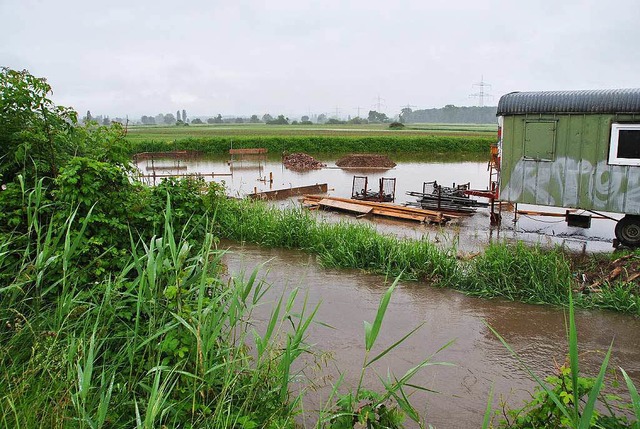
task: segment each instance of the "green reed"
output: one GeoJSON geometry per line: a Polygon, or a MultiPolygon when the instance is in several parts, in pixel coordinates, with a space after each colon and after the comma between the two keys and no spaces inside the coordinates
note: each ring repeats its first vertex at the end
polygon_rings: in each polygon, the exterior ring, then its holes
{"type": "Polygon", "coordinates": [[[362,269],[368,272],[415,280],[446,281],[456,275],[456,262],[451,252],[443,251],[427,240],[418,241],[380,234],[371,226],[346,222],[334,224],[319,220],[303,208],[280,209],[259,201],[241,200],[223,200],[215,207],[215,220],[220,236],[239,241],[244,241],[272,247],[280,247],[301,249],[317,255],[322,264],[329,267],[362,269]]]}
{"type": "MultiPolygon", "coordinates": [[[[270,287],[258,279],[258,271],[229,277],[223,275],[222,252],[216,250],[217,239],[209,232],[198,242],[186,240],[191,236],[188,223],[176,231],[171,200],[168,193],[163,225],[151,239],[138,238],[130,231],[129,262],[87,285],[79,259],[91,211],[80,221],[73,210],[63,222],[40,222],[41,187],[24,191],[25,209],[29,212],[26,241],[20,232],[0,236],[0,274],[5,282],[0,291],[0,422],[3,427],[30,428],[153,428],[160,427],[219,428],[296,427],[306,391],[304,365],[294,365],[303,355],[312,356],[315,352],[307,343],[307,333],[319,309],[298,298],[298,288],[283,296],[274,304],[266,326],[259,328],[253,317],[254,309],[261,304],[270,287]]],[[[241,238],[259,233],[259,241],[272,245],[313,246],[319,233],[307,224],[308,212],[277,212],[257,204],[238,201],[235,212],[220,210],[218,215],[233,234],[241,238]],[[274,227],[265,229],[265,221],[274,227]]],[[[420,420],[404,393],[413,374],[432,363],[430,357],[398,380],[385,380],[377,397],[397,423],[390,427],[401,428],[404,415],[420,420]]],[[[393,287],[386,293],[375,321],[366,331],[367,351],[373,346],[393,287]]],[[[329,410],[318,416],[318,426],[335,428],[331,403],[340,399],[333,396],[328,399],[329,410]]],[[[366,362],[367,366],[401,344],[401,340],[366,362]]]]}
{"type": "Polygon", "coordinates": [[[528,246],[521,242],[514,244],[497,243],[489,245],[482,254],[471,261],[466,268],[465,274],[458,285],[459,288],[469,294],[486,297],[500,296],[509,299],[532,303],[561,304],[567,304],[566,290],[570,287],[572,280],[572,274],[568,258],[560,249],[545,249],[539,246],[528,246]]]}
{"type": "MultiPolygon", "coordinates": [[[[568,299],[567,343],[569,351],[567,363],[557,369],[557,374],[543,379],[535,373],[497,331],[487,324],[488,328],[519,363],[522,369],[538,384],[531,398],[521,409],[504,410],[495,414],[501,416],[496,427],[503,428],[520,429],[541,427],[582,429],[597,428],[640,428],[640,398],[635,385],[624,369],[619,368],[627,387],[631,401],[629,405],[621,404],[622,398],[606,393],[605,376],[608,368],[613,346],[612,341],[602,361],[596,377],[587,377],[580,371],[578,334],[576,325],[575,308],[572,291],[568,289],[565,293],[568,299]],[[631,421],[619,410],[627,408],[633,411],[635,421],[631,421]],[[618,402],[614,407],[613,402],[618,402]]],[[[482,429],[490,427],[490,410],[492,403],[492,396],[490,392],[482,429]]]]}
{"type": "Polygon", "coordinates": [[[300,401],[289,394],[289,384],[298,374],[291,369],[292,363],[308,350],[305,333],[315,313],[313,309],[306,314],[293,310],[294,295],[277,314],[264,335],[256,331],[250,317],[268,286],[258,280],[255,273],[248,278],[236,277],[225,281],[219,274],[221,252],[215,250],[215,240],[209,233],[199,245],[186,242],[172,226],[172,209],[168,204],[163,234],[139,243],[132,237],[130,262],[126,268],[90,285],[83,284],[74,264],[78,249],[73,242],[88,239],[68,226],[78,222],[70,216],[67,225],[38,226],[34,219],[30,227],[45,229],[39,234],[32,234],[34,251],[26,252],[19,237],[5,236],[0,249],[0,266],[3,278],[11,281],[0,290],[0,421],[4,427],[33,428],[176,427],[293,427],[300,401]],[[3,263],[5,257],[17,255],[11,266],[3,263]],[[252,343],[258,351],[257,356],[250,353],[252,343]]]}

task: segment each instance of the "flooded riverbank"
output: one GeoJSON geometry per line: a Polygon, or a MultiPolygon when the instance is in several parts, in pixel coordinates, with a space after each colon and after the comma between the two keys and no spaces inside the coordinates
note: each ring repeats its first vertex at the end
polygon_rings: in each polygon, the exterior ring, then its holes
{"type": "MultiPolygon", "coordinates": [[[[396,177],[396,203],[414,202],[416,198],[406,195],[406,191],[421,191],[424,182],[434,180],[443,185],[468,184],[474,189],[487,189],[489,180],[487,162],[476,156],[454,158],[434,155],[428,159],[422,155],[392,157],[398,164],[395,168],[386,170],[366,169],[341,169],[335,166],[336,158],[319,158],[327,167],[322,169],[300,172],[289,170],[283,166],[280,158],[263,156],[245,157],[208,157],[202,156],[179,159],[158,157],[152,161],[145,160],[138,163],[139,171],[148,176],[155,171],[159,176],[145,178],[148,183],[159,182],[160,175],[181,174],[217,174],[217,176],[204,176],[205,180],[224,183],[229,195],[238,197],[257,192],[323,183],[328,183],[329,195],[350,198],[354,175],[367,176],[370,183],[376,183],[382,177],[396,177]]],[[[513,211],[502,211],[502,224],[498,227],[491,227],[488,209],[479,209],[474,216],[462,218],[444,227],[406,222],[400,222],[381,218],[357,220],[369,223],[379,231],[405,237],[418,238],[426,237],[444,247],[454,246],[463,254],[478,252],[495,240],[524,241],[528,243],[539,243],[546,246],[562,245],[575,251],[602,252],[611,252],[615,222],[605,219],[593,219],[591,228],[587,229],[567,226],[563,218],[524,215],[514,218],[513,211]]],[[[322,213],[329,221],[355,221],[352,215],[322,213]]],[[[522,205],[520,209],[564,213],[563,209],[522,205]]],[[[300,204],[296,198],[273,203],[282,206],[300,204]]]]}
{"type": "MultiPolygon", "coordinates": [[[[456,342],[436,356],[435,360],[453,363],[454,367],[436,366],[425,368],[416,379],[416,384],[441,392],[435,395],[418,392],[412,397],[417,409],[426,414],[428,423],[441,428],[480,427],[491,384],[495,386],[496,395],[515,407],[528,398],[534,384],[520,368],[516,361],[484,324],[483,319],[498,330],[538,375],[550,375],[566,358],[565,315],[562,309],[528,305],[500,300],[485,300],[469,297],[449,289],[439,289],[423,283],[404,283],[394,292],[380,336],[379,351],[396,341],[420,323],[426,324],[397,350],[380,361],[376,368],[383,377],[388,369],[399,376],[451,340],[456,342]]],[[[252,271],[257,265],[265,263],[260,272],[273,287],[266,300],[273,302],[284,292],[298,286],[308,297],[308,307],[320,303],[317,320],[331,325],[333,329],[317,324],[312,327],[308,341],[321,350],[332,352],[331,364],[312,371],[317,380],[328,374],[335,375],[334,365],[344,373],[346,385],[356,384],[364,354],[363,321],[373,321],[380,297],[388,287],[383,277],[363,274],[359,271],[325,269],[317,265],[313,256],[300,252],[238,245],[231,242],[222,242],[221,248],[232,248],[224,260],[232,274],[252,271]]],[[[623,367],[636,382],[640,382],[640,319],[604,311],[577,311],[577,318],[581,355],[581,368],[586,374],[594,375],[611,340],[615,338],[611,368],[623,367]]],[[[325,386],[310,396],[307,408],[317,408],[329,389],[325,386]]],[[[266,320],[272,307],[265,304],[257,319],[266,320]]],[[[373,376],[367,387],[379,387],[373,376]]]]}

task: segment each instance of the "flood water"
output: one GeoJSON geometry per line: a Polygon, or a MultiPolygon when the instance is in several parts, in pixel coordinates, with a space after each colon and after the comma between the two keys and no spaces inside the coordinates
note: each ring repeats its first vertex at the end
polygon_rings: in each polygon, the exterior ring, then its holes
{"type": "MultiPolygon", "coordinates": [[[[424,155],[414,156],[404,154],[390,157],[398,164],[395,168],[387,170],[361,169],[341,169],[335,166],[336,158],[319,159],[328,166],[320,170],[297,172],[285,168],[279,158],[253,157],[238,158],[228,157],[199,157],[183,160],[157,158],[153,161],[147,160],[138,163],[138,167],[143,174],[151,175],[154,170],[158,174],[214,174],[218,176],[205,176],[205,180],[224,182],[229,195],[241,197],[251,193],[324,183],[328,183],[329,195],[350,198],[354,175],[367,176],[370,189],[377,185],[378,179],[383,177],[396,178],[396,203],[414,202],[416,197],[406,196],[407,191],[422,191],[423,182],[435,181],[444,186],[469,183],[472,189],[487,189],[489,182],[489,174],[486,161],[481,158],[462,159],[435,157],[424,159],[424,155]],[[268,181],[268,177],[273,177],[273,184],[268,181]]],[[[615,221],[593,218],[591,228],[587,229],[567,226],[562,217],[518,216],[516,223],[513,212],[502,211],[503,222],[499,227],[490,227],[489,209],[479,209],[475,215],[461,218],[443,227],[379,218],[357,220],[371,225],[382,232],[414,238],[426,237],[444,247],[455,246],[460,253],[472,253],[482,250],[492,240],[518,240],[546,245],[563,245],[576,251],[611,252],[615,221]]],[[[524,205],[519,205],[518,209],[564,213],[564,209],[524,205]]],[[[329,221],[355,220],[350,214],[321,213],[329,221]]],[[[298,198],[276,203],[283,206],[299,203],[298,198]]],[[[622,215],[612,214],[617,220],[622,215]]]]}
{"type": "MultiPolygon", "coordinates": [[[[425,368],[413,382],[440,393],[417,392],[411,397],[416,409],[427,416],[427,422],[439,428],[468,428],[481,426],[489,392],[493,384],[495,393],[494,409],[503,401],[514,406],[521,405],[535,386],[516,361],[485,325],[485,321],[497,330],[539,376],[552,375],[556,367],[564,362],[567,351],[565,332],[565,314],[562,309],[529,305],[501,300],[485,300],[466,296],[453,290],[435,288],[421,282],[401,283],[394,293],[374,352],[380,352],[420,324],[425,325],[395,351],[380,361],[375,370],[384,377],[388,370],[399,377],[451,340],[456,341],[438,354],[433,360],[449,362],[456,366],[433,366],[425,368]]],[[[337,367],[345,376],[345,384],[350,387],[357,384],[364,353],[363,321],[373,322],[380,298],[388,286],[383,277],[364,274],[358,271],[324,269],[317,264],[314,257],[302,252],[237,245],[231,242],[222,242],[220,247],[232,250],[223,258],[231,274],[250,273],[261,263],[261,276],[273,286],[257,316],[264,324],[281,293],[300,287],[299,302],[307,295],[309,309],[320,303],[317,320],[331,325],[333,329],[318,324],[311,327],[308,340],[318,350],[333,352],[329,364],[316,367],[313,359],[307,357],[307,375],[323,386],[308,396],[306,406],[310,420],[330,389],[323,377],[331,374],[329,381],[336,381],[337,367]]],[[[640,319],[609,312],[577,310],[577,320],[580,348],[581,370],[594,377],[612,339],[614,343],[610,368],[624,367],[636,383],[640,383],[640,319]]],[[[376,376],[372,372],[367,378],[367,387],[380,391],[376,376]]],[[[258,322],[257,330],[263,332],[264,327],[258,322]]]]}
{"type": "MultiPolygon", "coordinates": [[[[384,377],[389,370],[398,377],[452,340],[453,344],[437,354],[434,360],[448,362],[455,366],[430,366],[421,371],[413,382],[440,393],[415,392],[411,400],[431,425],[440,428],[480,428],[491,385],[495,390],[494,408],[499,409],[502,402],[519,407],[535,386],[518,363],[486,326],[485,322],[494,327],[539,376],[551,375],[564,361],[567,351],[565,332],[565,314],[562,309],[504,301],[473,298],[449,289],[439,289],[423,283],[407,282],[399,285],[391,301],[375,351],[380,352],[421,323],[425,325],[397,349],[375,364],[375,370],[384,377]]],[[[364,321],[373,322],[380,298],[388,286],[383,277],[363,274],[359,271],[326,269],[318,265],[314,257],[303,252],[245,246],[223,241],[219,247],[232,249],[224,258],[231,275],[238,276],[259,266],[261,275],[272,287],[258,311],[256,329],[261,332],[277,298],[295,288],[300,287],[299,302],[306,293],[309,308],[321,303],[316,320],[329,324],[332,329],[317,323],[310,328],[308,340],[318,351],[331,352],[331,359],[306,357],[306,373],[318,386],[307,396],[305,405],[310,427],[339,370],[344,374],[346,387],[357,385],[364,352],[364,321]]],[[[332,196],[350,197],[353,175],[366,175],[373,184],[381,177],[397,178],[396,203],[412,200],[405,191],[421,191],[423,182],[436,180],[445,186],[468,183],[475,189],[485,189],[489,181],[486,160],[393,159],[399,164],[392,170],[343,170],[335,167],[335,159],[325,159],[328,168],[301,173],[285,169],[279,159],[198,158],[190,160],[156,159],[153,166],[160,173],[177,173],[226,174],[205,179],[225,182],[230,195],[241,196],[257,191],[327,183],[332,196]],[[272,173],[274,183],[264,182],[272,173]]],[[[382,232],[417,238],[427,237],[442,247],[455,246],[461,254],[480,250],[493,240],[520,240],[548,245],[561,244],[577,250],[610,252],[614,225],[611,221],[593,220],[591,229],[570,228],[559,218],[521,216],[514,224],[513,213],[504,212],[501,228],[490,228],[488,210],[479,209],[474,216],[458,220],[442,227],[382,219],[357,219],[347,214],[321,212],[317,214],[330,221],[367,222],[382,232]]],[[[577,311],[582,371],[594,376],[612,339],[614,344],[610,368],[622,367],[640,384],[640,319],[609,312],[577,311]]],[[[366,386],[380,391],[375,374],[368,374],[366,386]]],[[[299,204],[297,199],[272,203],[281,206],[299,204]]],[[[149,160],[138,164],[143,173],[149,174],[149,160]]],[[[535,207],[519,207],[523,209],[542,209],[535,207]]]]}

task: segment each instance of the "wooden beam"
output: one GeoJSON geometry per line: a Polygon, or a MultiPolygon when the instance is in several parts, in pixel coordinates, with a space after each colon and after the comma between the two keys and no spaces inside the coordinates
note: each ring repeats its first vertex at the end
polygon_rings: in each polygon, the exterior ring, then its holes
{"type": "MultiPolygon", "coordinates": [[[[404,213],[413,213],[425,216],[442,216],[442,212],[434,210],[423,209],[393,204],[367,201],[336,197],[329,197],[314,195],[306,195],[305,193],[304,198],[310,201],[318,201],[323,198],[330,198],[333,200],[347,202],[381,208],[392,211],[396,211],[404,213]]],[[[450,219],[456,219],[460,216],[447,214],[446,213],[445,218],[450,219]]]]}
{"type": "Polygon", "coordinates": [[[366,208],[371,210],[366,213],[398,219],[425,222],[444,223],[456,217],[448,215],[435,211],[407,207],[384,203],[357,200],[335,197],[330,197],[314,195],[305,195],[302,200],[303,204],[314,206],[320,205],[329,208],[336,208],[359,213],[365,213],[366,208]],[[355,207],[361,207],[357,211],[355,207]]]}
{"type": "Polygon", "coordinates": [[[349,203],[326,198],[319,201],[319,205],[322,207],[327,207],[347,211],[360,214],[368,214],[374,209],[371,207],[367,207],[357,204],[349,203]]]}
{"type": "Polygon", "coordinates": [[[315,192],[326,193],[329,186],[325,183],[323,184],[319,184],[275,190],[261,192],[257,192],[248,195],[249,198],[256,199],[274,200],[290,198],[290,197],[303,195],[309,192],[315,192]]]}

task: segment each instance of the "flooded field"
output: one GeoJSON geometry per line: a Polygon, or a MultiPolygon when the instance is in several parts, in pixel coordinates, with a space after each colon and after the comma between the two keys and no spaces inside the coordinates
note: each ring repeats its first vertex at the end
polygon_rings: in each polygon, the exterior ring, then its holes
{"type": "MultiPolygon", "coordinates": [[[[406,191],[422,191],[423,182],[436,181],[443,186],[449,186],[469,183],[472,189],[487,189],[489,182],[489,174],[486,161],[481,159],[453,159],[440,156],[429,159],[420,159],[404,156],[391,158],[399,164],[394,168],[386,170],[368,169],[342,169],[335,166],[336,158],[319,159],[328,166],[320,170],[297,172],[285,168],[279,158],[255,157],[199,157],[187,159],[158,158],[139,162],[138,167],[148,183],[158,182],[163,175],[180,174],[202,174],[209,181],[224,182],[229,195],[240,197],[257,192],[323,183],[328,183],[329,195],[350,198],[354,176],[367,176],[370,184],[376,184],[381,177],[396,178],[396,203],[414,202],[416,198],[406,195],[406,191]]],[[[477,252],[494,239],[519,240],[546,245],[560,244],[577,251],[611,252],[615,222],[604,219],[593,219],[591,228],[587,229],[567,226],[563,218],[521,215],[514,223],[514,212],[502,211],[503,222],[500,227],[490,227],[488,209],[479,209],[474,216],[460,219],[444,227],[391,220],[382,218],[357,220],[370,223],[380,231],[415,238],[426,236],[444,246],[456,246],[461,253],[477,252]]],[[[525,205],[520,205],[518,209],[563,213],[563,209],[525,205]]],[[[350,215],[331,213],[322,213],[329,221],[336,221],[354,219],[350,215]]],[[[298,198],[275,203],[284,206],[298,203],[298,198]]],[[[616,219],[622,216],[613,214],[616,219]]]]}
{"type": "MultiPolygon", "coordinates": [[[[428,423],[440,428],[463,428],[480,427],[490,388],[493,384],[496,394],[495,407],[502,401],[515,406],[520,405],[534,385],[515,360],[485,325],[484,320],[498,331],[538,375],[551,375],[564,361],[567,351],[565,336],[565,314],[562,309],[524,304],[500,300],[486,300],[469,297],[449,289],[438,289],[423,283],[404,283],[397,288],[391,301],[380,336],[379,351],[392,344],[419,324],[424,323],[423,327],[398,349],[380,361],[375,370],[384,377],[388,370],[399,376],[451,340],[455,340],[453,345],[438,353],[434,360],[449,362],[456,366],[434,366],[425,368],[414,381],[418,384],[439,392],[435,394],[416,393],[412,398],[417,409],[426,414],[428,423]]],[[[296,287],[301,288],[300,301],[307,295],[309,308],[321,303],[317,320],[331,325],[333,329],[317,324],[312,328],[308,339],[318,350],[331,351],[332,355],[327,364],[315,365],[316,360],[308,358],[307,374],[319,384],[318,390],[310,395],[307,409],[317,409],[330,390],[330,382],[336,380],[337,369],[344,373],[346,386],[356,385],[364,353],[363,321],[373,321],[380,298],[388,286],[383,277],[363,274],[358,271],[325,269],[317,265],[314,257],[301,252],[238,245],[231,242],[222,242],[220,248],[231,248],[224,260],[232,274],[251,271],[262,263],[261,274],[273,286],[258,317],[263,322],[268,319],[273,303],[282,294],[296,287]]],[[[581,370],[594,377],[609,345],[614,339],[614,348],[610,368],[623,367],[637,383],[640,379],[640,320],[629,316],[599,311],[577,311],[577,318],[581,357],[581,370]]],[[[372,373],[367,387],[379,388],[372,373]]]]}

